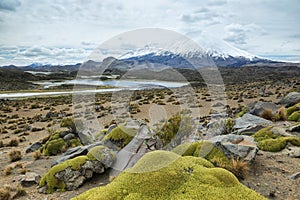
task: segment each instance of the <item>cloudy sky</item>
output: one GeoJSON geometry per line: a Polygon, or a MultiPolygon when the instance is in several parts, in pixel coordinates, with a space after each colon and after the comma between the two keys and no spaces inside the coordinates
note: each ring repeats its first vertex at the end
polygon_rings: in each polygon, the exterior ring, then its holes
{"type": "Polygon", "coordinates": [[[247,51],[252,54],[269,58],[290,61],[300,61],[300,0],[253,0],[249,1],[233,0],[187,0],[183,1],[175,0],[160,0],[142,1],[128,0],[124,1],[114,0],[42,0],[0,0],[0,66],[12,64],[19,65],[25,65],[33,63],[40,63],[65,64],[85,61],[90,53],[103,42],[118,34],[131,30],[148,27],[164,28],[178,32],[194,39],[210,36],[226,42],[235,47],[247,51]]]}

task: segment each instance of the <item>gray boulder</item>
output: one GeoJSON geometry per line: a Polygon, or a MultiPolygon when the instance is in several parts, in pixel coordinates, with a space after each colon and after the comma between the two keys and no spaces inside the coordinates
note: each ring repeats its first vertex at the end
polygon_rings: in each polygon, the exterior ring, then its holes
{"type": "Polygon", "coordinates": [[[277,111],[279,107],[275,104],[271,102],[262,102],[260,101],[256,103],[255,102],[254,106],[249,108],[250,112],[250,114],[257,115],[255,116],[260,116],[263,112],[267,110],[271,110],[273,114],[277,111]]]}
{"type": "Polygon", "coordinates": [[[34,152],[43,146],[42,145],[40,142],[36,142],[30,145],[30,146],[26,148],[25,152],[27,153],[34,152]]]}
{"type": "Polygon", "coordinates": [[[286,105],[284,106],[288,107],[292,106],[300,102],[300,93],[298,92],[291,92],[278,102],[282,105],[286,105]]]}
{"type": "Polygon", "coordinates": [[[267,120],[257,116],[247,113],[243,115],[243,116],[236,119],[233,129],[237,131],[233,132],[239,134],[251,135],[256,132],[262,128],[273,125],[272,121],[267,120]]]}
{"type": "Polygon", "coordinates": [[[246,161],[251,161],[255,158],[258,151],[257,143],[255,142],[253,137],[243,135],[239,135],[229,134],[227,135],[223,135],[214,137],[209,140],[210,142],[211,140],[212,144],[220,150],[229,158],[233,157],[238,158],[244,159],[246,161]]]}
{"type": "Polygon", "coordinates": [[[28,187],[38,184],[41,178],[42,177],[38,174],[33,172],[26,172],[26,174],[25,175],[21,175],[14,177],[14,181],[19,182],[20,182],[20,184],[24,187],[28,187]]]}

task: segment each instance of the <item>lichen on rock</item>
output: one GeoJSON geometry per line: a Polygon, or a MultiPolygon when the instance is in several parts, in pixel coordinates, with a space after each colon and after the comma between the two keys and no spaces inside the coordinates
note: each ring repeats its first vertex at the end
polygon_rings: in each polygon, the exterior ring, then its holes
{"type": "Polygon", "coordinates": [[[82,185],[85,181],[93,176],[93,173],[103,173],[106,168],[110,167],[115,160],[115,155],[113,151],[106,147],[102,146],[98,146],[91,148],[87,155],[78,156],[74,158],[60,163],[52,167],[42,178],[39,184],[40,188],[39,192],[46,193],[51,193],[57,190],[59,191],[72,190],[76,189],[82,185]]]}
{"type": "Polygon", "coordinates": [[[60,163],[51,168],[42,178],[40,181],[39,186],[41,187],[46,186],[46,191],[47,193],[51,193],[55,191],[56,190],[65,191],[66,184],[62,181],[57,179],[55,176],[55,174],[60,172],[70,167],[74,170],[79,170],[82,165],[88,160],[88,157],[86,156],[79,156],[77,157],[66,161],[62,163],[60,163]]]}

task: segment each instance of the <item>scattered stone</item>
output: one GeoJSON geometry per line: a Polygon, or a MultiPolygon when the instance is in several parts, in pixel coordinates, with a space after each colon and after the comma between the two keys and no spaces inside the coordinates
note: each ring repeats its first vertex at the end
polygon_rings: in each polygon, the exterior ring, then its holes
{"type": "Polygon", "coordinates": [[[251,135],[261,129],[265,127],[270,126],[273,124],[272,121],[267,120],[257,116],[247,113],[241,117],[237,118],[235,124],[233,128],[236,132],[238,134],[242,134],[251,135]]]}
{"type": "Polygon", "coordinates": [[[282,105],[285,105],[285,107],[289,107],[294,105],[300,102],[300,93],[298,92],[292,92],[287,95],[281,100],[278,102],[282,105]]]}
{"type": "Polygon", "coordinates": [[[300,158],[300,147],[291,147],[287,148],[288,151],[288,155],[293,158],[300,158]]]}
{"type": "Polygon", "coordinates": [[[40,142],[34,142],[34,143],[30,145],[30,146],[26,148],[25,152],[27,153],[34,152],[43,146],[42,145],[40,142]]]}
{"type": "Polygon", "coordinates": [[[245,160],[248,161],[252,161],[256,157],[258,150],[258,148],[256,142],[255,142],[253,137],[242,135],[229,134],[227,135],[222,135],[211,138],[210,140],[214,146],[218,148],[220,150],[229,158],[233,156],[236,158],[240,158],[245,160]]]}
{"type": "Polygon", "coordinates": [[[26,174],[25,175],[21,175],[14,177],[14,181],[19,182],[20,182],[20,184],[24,187],[30,187],[30,186],[38,184],[41,178],[42,177],[38,174],[33,172],[26,172],[26,174]]]}
{"type": "Polygon", "coordinates": [[[300,176],[300,172],[296,172],[298,173],[294,173],[293,175],[289,176],[290,179],[295,180],[299,178],[300,176]]]}

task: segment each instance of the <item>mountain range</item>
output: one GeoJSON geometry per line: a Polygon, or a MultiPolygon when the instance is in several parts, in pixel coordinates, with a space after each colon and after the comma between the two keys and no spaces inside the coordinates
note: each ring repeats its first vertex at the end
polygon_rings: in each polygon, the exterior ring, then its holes
{"type": "MultiPolygon", "coordinates": [[[[197,59],[207,60],[214,65],[218,67],[239,67],[256,64],[260,65],[264,64],[264,65],[280,63],[283,64],[283,62],[276,61],[253,55],[245,51],[236,48],[226,43],[213,44],[213,47],[206,47],[205,50],[188,50],[174,52],[147,45],[142,48],[129,51],[116,58],[110,57],[103,60],[105,62],[110,62],[110,69],[125,71],[138,66],[141,68],[151,66],[149,65],[154,65],[159,68],[160,67],[167,66],[178,69],[192,69],[193,67],[189,61],[197,59]]],[[[12,69],[20,69],[24,71],[40,71],[57,72],[61,71],[65,72],[68,71],[76,71],[80,68],[81,64],[79,63],[72,65],[54,65],[48,64],[34,63],[27,66],[16,66],[12,65],[8,66],[4,66],[1,68],[12,69]]],[[[86,71],[87,70],[101,65],[101,62],[97,62],[90,60],[83,63],[86,71]]]]}

